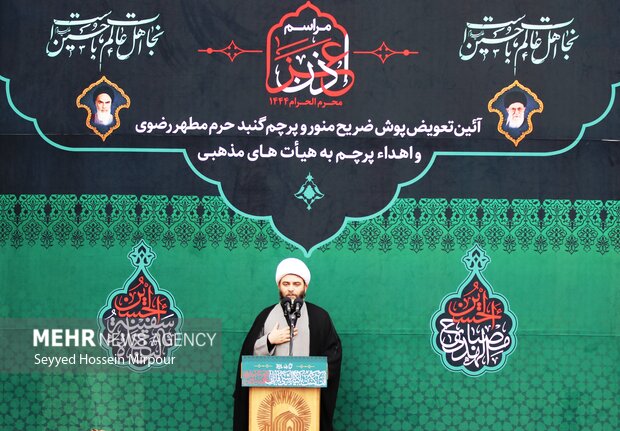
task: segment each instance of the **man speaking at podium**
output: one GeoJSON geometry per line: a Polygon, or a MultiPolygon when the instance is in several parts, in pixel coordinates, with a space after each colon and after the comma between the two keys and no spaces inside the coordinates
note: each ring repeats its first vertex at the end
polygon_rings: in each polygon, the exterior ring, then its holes
{"type": "Polygon", "coordinates": [[[311,276],[308,268],[303,261],[295,258],[287,258],[280,262],[276,270],[275,280],[279,290],[280,302],[264,309],[256,318],[243,344],[238,368],[236,387],[234,394],[235,403],[234,410],[234,431],[248,431],[248,388],[241,387],[241,355],[309,356],[326,356],[328,363],[328,387],[321,389],[320,431],[331,431],[339,383],[341,359],[341,343],[335,328],[327,311],[313,304],[304,301],[311,276]],[[294,326],[293,338],[291,344],[290,325],[294,326]]]}

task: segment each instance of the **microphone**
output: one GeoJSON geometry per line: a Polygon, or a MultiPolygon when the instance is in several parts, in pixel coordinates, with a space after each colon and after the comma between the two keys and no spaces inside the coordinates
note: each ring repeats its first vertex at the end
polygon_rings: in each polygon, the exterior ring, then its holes
{"type": "Polygon", "coordinates": [[[283,309],[284,313],[284,315],[288,317],[291,314],[292,310],[292,299],[287,298],[289,297],[285,297],[281,299],[281,305],[283,309]]]}
{"type": "Polygon", "coordinates": [[[297,319],[300,317],[301,313],[301,309],[303,305],[303,299],[299,298],[296,298],[293,303],[291,312],[289,318],[293,327],[297,326],[296,325],[297,319]]]}
{"type": "Polygon", "coordinates": [[[300,317],[301,309],[303,306],[304,301],[303,300],[302,298],[296,298],[294,302],[294,312],[297,318],[298,317],[299,318],[300,317]]]}

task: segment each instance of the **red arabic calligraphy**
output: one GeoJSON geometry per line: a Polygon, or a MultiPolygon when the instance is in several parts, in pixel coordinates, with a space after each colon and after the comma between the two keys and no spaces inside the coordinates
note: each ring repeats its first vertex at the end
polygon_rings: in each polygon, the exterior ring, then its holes
{"type": "Polygon", "coordinates": [[[292,13],[286,14],[278,23],[271,28],[267,37],[267,67],[266,88],[269,93],[297,93],[306,89],[313,95],[325,94],[330,97],[340,97],[351,89],[355,80],[355,74],[348,67],[348,59],[350,52],[348,48],[348,33],[335,19],[332,15],[324,13],[309,1],[292,13]]]}
{"type": "Polygon", "coordinates": [[[113,300],[113,305],[119,317],[140,318],[144,318],[156,316],[159,323],[161,317],[167,314],[169,307],[168,300],[164,295],[155,294],[152,284],[147,281],[143,274],[135,280],[136,284],[130,287],[127,294],[120,294],[115,296],[113,300]]]}
{"type": "Polygon", "coordinates": [[[474,281],[469,291],[465,293],[462,298],[453,299],[448,302],[447,310],[455,323],[481,323],[490,321],[493,328],[497,320],[502,319],[503,308],[503,304],[499,301],[495,299],[489,299],[487,289],[482,286],[479,281],[474,281]]]}
{"type": "Polygon", "coordinates": [[[252,370],[248,371],[243,371],[242,378],[246,385],[250,386],[251,385],[263,385],[268,383],[270,374],[269,371],[263,370],[252,370]]]}

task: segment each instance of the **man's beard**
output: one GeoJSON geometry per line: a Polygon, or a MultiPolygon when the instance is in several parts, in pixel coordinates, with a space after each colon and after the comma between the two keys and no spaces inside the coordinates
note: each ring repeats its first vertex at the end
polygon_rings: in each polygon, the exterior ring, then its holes
{"type": "Polygon", "coordinates": [[[94,123],[96,124],[105,125],[105,126],[110,125],[114,120],[114,116],[107,112],[99,112],[99,111],[95,113],[94,123]]]}
{"type": "Polygon", "coordinates": [[[524,121],[524,117],[509,117],[506,124],[508,128],[517,128],[521,127],[524,121]]]}
{"type": "MultiPolygon", "coordinates": [[[[299,299],[305,300],[305,292],[303,292],[298,296],[295,298],[299,299]]],[[[285,299],[283,298],[288,298],[288,296],[284,295],[283,296],[281,292],[280,295],[280,300],[285,299]]]]}

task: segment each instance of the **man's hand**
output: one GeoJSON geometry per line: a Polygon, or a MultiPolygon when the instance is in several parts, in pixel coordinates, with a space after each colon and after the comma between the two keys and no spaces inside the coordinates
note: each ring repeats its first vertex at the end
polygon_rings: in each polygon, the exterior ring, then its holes
{"type": "MultiPolygon", "coordinates": [[[[268,341],[273,345],[277,345],[285,343],[290,341],[290,328],[286,327],[279,329],[279,325],[277,322],[274,327],[268,336],[268,341]]],[[[294,328],[294,336],[296,336],[298,332],[297,328],[294,328]]]]}

